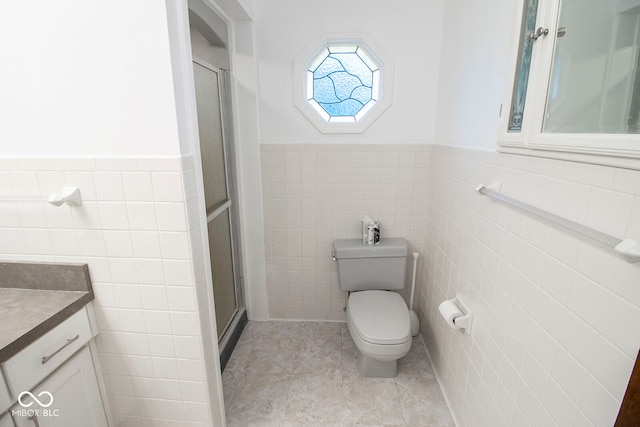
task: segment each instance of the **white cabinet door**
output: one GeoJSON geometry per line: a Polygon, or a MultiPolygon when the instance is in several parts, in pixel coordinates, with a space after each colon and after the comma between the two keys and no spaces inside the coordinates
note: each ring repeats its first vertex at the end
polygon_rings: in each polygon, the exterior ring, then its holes
{"type": "MultiPolygon", "coordinates": [[[[12,402],[7,386],[6,386],[2,372],[0,370],[0,413],[4,412],[10,407],[12,402]]],[[[4,427],[1,423],[0,427],[4,427]]]]}
{"type": "Polygon", "coordinates": [[[9,414],[5,414],[1,416],[0,417],[0,427],[15,427],[10,415],[9,414]]]}
{"type": "Polygon", "coordinates": [[[85,347],[53,374],[43,383],[31,392],[31,396],[26,396],[19,401],[18,405],[13,407],[12,412],[17,427],[108,427],[107,421],[101,398],[95,371],[88,346],[85,347]]]}

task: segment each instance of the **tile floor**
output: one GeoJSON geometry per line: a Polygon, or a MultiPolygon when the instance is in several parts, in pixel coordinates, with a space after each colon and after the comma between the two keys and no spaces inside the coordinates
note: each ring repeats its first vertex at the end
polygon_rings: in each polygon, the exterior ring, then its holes
{"type": "Polygon", "coordinates": [[[361,378],[357,372],[356,361],[357,351],[345,324],[306,322],[249,322],[240,339],[223,374],[223,385],[228,426],[285,426],[289,427],[330,426],[394,426],[455,427],[432,370],[421,339],[415,338],[410,352],[399,361],[397,378],[391,379],[361,378]]]}

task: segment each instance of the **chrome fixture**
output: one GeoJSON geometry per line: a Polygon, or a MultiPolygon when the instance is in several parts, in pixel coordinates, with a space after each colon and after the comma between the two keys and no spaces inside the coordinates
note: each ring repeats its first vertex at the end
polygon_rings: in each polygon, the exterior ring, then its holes
{"type": "Polygon", "coordinates": [[[549,29],[547,28],[540,27],[534,32],[533,32],[529,35],[529,39],[535,41],[541,36],[545,36],[549,34],[549,29]]]}

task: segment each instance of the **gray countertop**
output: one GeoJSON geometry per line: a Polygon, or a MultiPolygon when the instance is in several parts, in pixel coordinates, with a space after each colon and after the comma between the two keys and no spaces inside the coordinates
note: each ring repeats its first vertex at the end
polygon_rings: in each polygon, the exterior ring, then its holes
{"type": "Polygon", "coordinates": [[[43,264],[50,267],[49,272],[52,276],[48,276],[47,283],[55,283],[55,286],[36,286],[23,279],[18,271],[25,270],[25,277],[32,276],[34,270],[42,270],[42,264],[2,263],[0,267],[0,363],[4,362],[78,311],[94,298],[86,265],[72,266],[80,268],[73,279],[66,275],[64,279],[65,284],[56,281],[54,277],[58,271],[68,271],[70,266],[65,264],[62,270],[59,265],[49,264],[43,264]],[[7,280],[10,276],[12,284],[3,286],[3,279],[7,280]],[[78,281],[83,281],[85,286],[79,286],[78,281]]]}

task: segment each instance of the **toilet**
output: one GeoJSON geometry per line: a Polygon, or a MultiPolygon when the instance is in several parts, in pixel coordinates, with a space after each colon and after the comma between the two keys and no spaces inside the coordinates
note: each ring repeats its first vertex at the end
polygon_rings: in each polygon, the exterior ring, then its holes
{"type": "Polygon", "coordinates": [[[345,239],[333,240],[333,257],[337,262],[340,288],[349,292],[346,310],[348,330],[359,352],[357,363],[359,374],[364,377],[393,378],[397,373],[397,360],[408,353],[412,342],[409,311],[402,297],[392,290],[402,289],[405,285],[408,244],[404,238],[385,238],[375,245],[363,245],[360,239],[345,239]]]}

